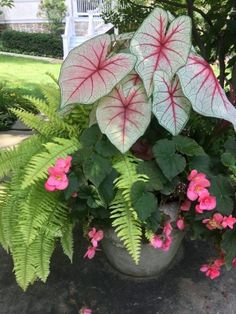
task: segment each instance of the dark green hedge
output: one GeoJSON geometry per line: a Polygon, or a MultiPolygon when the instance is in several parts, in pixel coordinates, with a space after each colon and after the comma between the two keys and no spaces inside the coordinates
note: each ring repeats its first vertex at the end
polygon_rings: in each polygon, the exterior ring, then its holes
{"type": "Polygon", "coordinates": [[[59,35],[55,35],[46,33],[34,33],[22,32],[7,29],[7,30],[3,31],[1,35],[2,43],[3,50],[10,52],[38,55],[39,56],[44,56],[60,58],[63,56],[63,48],[62,39],[59,35]]]}

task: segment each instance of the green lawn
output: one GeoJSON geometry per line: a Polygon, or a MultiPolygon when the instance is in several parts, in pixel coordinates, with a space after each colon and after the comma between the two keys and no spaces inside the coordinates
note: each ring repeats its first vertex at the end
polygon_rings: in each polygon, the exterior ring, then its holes
{"type": "Polygon", "coordinates": [[[0,83],[6,82],[8,86],[12,88],[16,88],[20,93],[25,94],[37,96],[41,96],[40,90],[40,86],[52,84],[52,79],[45,73],[50,71],[57,79],[60,71],[61,64],[57,63],[53,63],[27,58],[16,57],[6,56],[0,55],[0,83]]]}

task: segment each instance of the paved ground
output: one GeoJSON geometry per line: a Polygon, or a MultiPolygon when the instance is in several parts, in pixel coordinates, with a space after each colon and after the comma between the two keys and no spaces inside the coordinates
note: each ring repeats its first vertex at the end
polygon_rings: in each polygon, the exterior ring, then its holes
{"type": "MultiPolygon", "coordinates": [[[[160,278],[154,278],[150,280],[135,280],[120,274],[110,266],[102,252],[99,252],[94,260],[88,261],[82,257],[86,249],[86,245],[79,235],[75,235],[76,244],[74,262],[72,266],[59,248],[54,254],[49,278],[46,284],[38,282],[25,293],[17,286],[12,271],[12,263],[11,258],[7,253],[0,249],[0,314],[78,314],[81,307],[85,305],[91,308],[94,314],[236,314],[236,269],[229,272],[224,272],[221,277],[214,281],[207,279],[199,270],[201,264],[205,263],[211,252],[207,246],[201,242],[196,243],[185,241],[185,253],[183,259],[170,270],[160,278]]],[[[8,146],[21,140],[27,135],[24,131],[13,131],[5,133],[0,133],[0,147],[8,146]]]]}
{"type": "Polygon", "coordinates": [[[16,284],[12,270],[11,258],[4,252],[0,251],[0,314],[78,314],[81,307],[85,304],[92,309],[94,314],[212,314],[236,314],[236,270],[223,273],[221,277],[214,281],[205,278],[198,270],[209,254],[208,248],[202,243],[185,243],[185,255],[181,262],[158,279],[144,280],[135,280],[120,274],[109,265],[103,253],[99,252],[94,260],[89,261],[82,258],[85,251],[85,247],[82,241],[78,237],[76,251],[73,265],[64,257],[59,249],[54,255],[50,275],[46,284],[38,282],[24,294],[16,284]]]}

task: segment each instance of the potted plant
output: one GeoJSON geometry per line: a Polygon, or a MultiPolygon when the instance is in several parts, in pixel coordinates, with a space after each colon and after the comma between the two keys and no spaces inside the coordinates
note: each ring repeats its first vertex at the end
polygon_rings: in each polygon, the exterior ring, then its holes
{"type": "Polygon", "coordinates": [[[92,39],[71,51],[62,66],[59,81],[60,89],[44,90],[45,100],[30,99],[42,115],[35,115],[24,110],[12,109],[15,115],[37,132],[33,136],[16,147],[2,151],[0,155],[0,176],[11,175],[1,189],[0,239],[2,246],[12,254],[17,282],[24,289],[37,278],[46,281],[49,271],[49,266],[55,243],[59,239],[66,255],[72,260],[73,248],[73,230],[76,224],[81,225],[89,244],[85,257],[91,259],[99,249],[100,240],[105,250],[115,253],[119,248],[124,252],[125,247],[133,261],[124,255],[119,255],[119,260],[125,259],[125,269],[116,264],[121,271],[140,276],[149,275],[162,271],[169,265],[177,252],[184,232],[189,231],[193,238],[209,238],[215,240],[220,257],[201,268],[211,279],[218,276],[222,265],[229,267],[235,262],[236,251],[235,210],[235,181],[232,171],[235,171],[235,134],[232,126],[236,126],[236,110],[230,102],[217,80],[211,67],[194,49],[191,42],[191,19],[185,15],[175,18],[161,8],[156,8],[143,23],[135,34],[121,36],[122,40],[116,40],[105,34],[92,39]],[[161,266],[157,262],[156,269],[146,270],[142,260],[145,253],[158,256],[155,262],[161,260],[161,266]],[[128,262],[134,264],[135,271],[126,268],[128,262]]]}

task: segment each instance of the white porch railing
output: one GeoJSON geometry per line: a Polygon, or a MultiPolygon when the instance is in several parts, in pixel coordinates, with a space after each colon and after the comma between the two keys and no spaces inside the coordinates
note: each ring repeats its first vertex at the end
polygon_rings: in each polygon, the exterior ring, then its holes
{"type": "Polygon", "coordinates": [[[64,59],[67,56],[70,50],[70,41],[72,36],[75,36],[75,32],[74,17],[72,16],[66,16],[65,23],[65,31],[63,35],[62,34],[63,44],[63,53],[64,59]]]}
{"type": "Polygon", "coordinates": [[[94,14],[99,15],[105,10],[108,10],[110,7],[106,0],[77,0],[77,8],[78,16],[88,16],[88,12],[90,11],[94,11],[94,14]],[[96,9],[96,13],[95,11],[96,9]]]}

